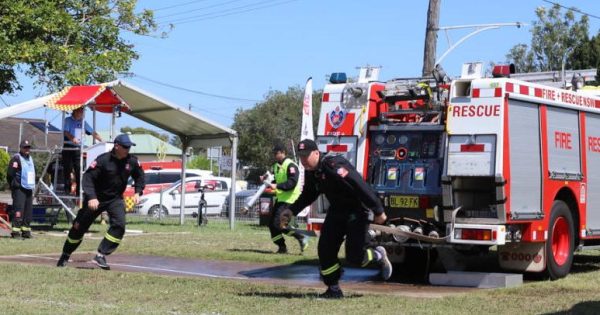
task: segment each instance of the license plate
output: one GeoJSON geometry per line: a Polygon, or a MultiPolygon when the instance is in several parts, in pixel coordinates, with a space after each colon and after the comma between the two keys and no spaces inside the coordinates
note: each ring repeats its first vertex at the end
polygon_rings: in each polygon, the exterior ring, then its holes
{"type": "Polygon", "coordinates": [[[396,208],[418,208],[419,206],[419,201],[418,197],[408,196],[390,196],[390,206],[396,208]]]}

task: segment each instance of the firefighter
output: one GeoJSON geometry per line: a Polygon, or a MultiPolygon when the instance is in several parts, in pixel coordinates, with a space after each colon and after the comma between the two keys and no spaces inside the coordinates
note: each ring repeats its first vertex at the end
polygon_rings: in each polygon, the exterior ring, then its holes
{"type": "Polygon", "coordinates": [[[278,218],[281,225],[286,225],[290,218],[315,201],[320,194],[325,194],[330,204],[327,214],[322,227],[318,247],[318,252],[321,278],[328,287],[325,293],[321,294],[321,298],[342,298],[343,294],[338,283],[342,273],[342,268],[338,259],[338,254],[341,244],[345,241],[346,258],[348,262],[365,267],[372,262],[378,263],[381,269],[381,275],[384,280],[390,279],[392,272],[392,266],[387,256],[386,250],[381,246],[373,248],[367,247],[367,233],[371,219],[377,224],[384,224],[387,218],[380,200],[347,159],[338,155],[329,155],[325,156],[319,151],[315,142],[307,139],[300,142],[297,147],[301,162],[305,169],[305,181],[301,195],[289,208],[283,211],[278,218]]]}
{"type": "Polygon", "coordinates": [[[286,150],[284,145],[280,143],[276,143],[273,148],[272,152],[276,161],[271,168],[274,175],[274,180],[270,187],[276,194],[276,201],[271,211],[269,222],[269,227],[271,239],[278,247],[277,253],[284,254],[288,253],[284,237],[286,235],[296,238],[299,243],[300,250],[303,254],[308,245],[308,237],[302,235],[288,229],[281,229],[275,223],[275,219],[280,211],[287,208],[297,199],[301,192],[299,182],[299,170],[297,165],[291,159],[286,157],[286,150]]]}
{"type": "Polygon", "coordinates": [[[30,154],[31,145],[28,140],[23,140],[20,144],[20,150],[18,154],[15,154],[9,162],[7,173],[7,180],[10,187],[13,202],[10,217],[12,224],[11,236],[14,238],[21,236],[23,238],[32,238],[30,223],[32,219],[32,210],[33,190],[35,186],[35,168],[33,159],[30,154]]]}
{"type": "Polygon", "coordinates": [[[144,173],[136,157],[129,154],[130,147],[135,145],[126,134],[121,134],[114,139],[114,147],[111,151],[100,155],[93,161],[85,172],[83,177],[84,207],[79,210],[63,246],[63,252],[57,264],[58,268],[66,266],[70,256],[82,242],[84,234],[101,212],[107,211],[110,219],[109,227],[103,239],[99,245],[97,254],[94,259],[95,263],[102,269],[109,270],[110,266],[106,262],[106,256],[114,252],[119,245],[125,232],[125,204],[122,196],[130,176],[134,179],[135,193],[132,200],[137,203],[144,188],[144,173]]]}
{"type": "Polygon", "coordinates": [[[83,135],[82,131],[84,128],[87,135],[92,135],[97,141],[102,142],[102,138],[95,132],[87,122],[83,124],[84,107],[80,107],[72,111],[71,116],[65,118],[63,125],[64,145],[62,153],[62,160],[64,180],[64,190],[66,194],[70,194],[71,190],[71,177],[72,171],[74,176],[76,184],[76,194],[79,194],[80,184],[80,156],[82,139],[83,135]]]}

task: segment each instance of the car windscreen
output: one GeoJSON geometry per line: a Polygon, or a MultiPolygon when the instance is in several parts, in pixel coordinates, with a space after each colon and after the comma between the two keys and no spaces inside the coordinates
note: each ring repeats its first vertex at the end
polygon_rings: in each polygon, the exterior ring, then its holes
{"type": "MultiPolygon", "coordinates": [[[[151,173],[145,173],[145,185],[156,184],[175,183],[181,179],[181,173],[177,172],[155,172],[151,173]]],[[[186,173],[186,177],[194,177],[199,175],[192,173],[186,173]]],[[[132,185],[134,180],[130,177],[128,181],[128,185],[132,185]]]]}
{"type": "Polygon", "coordinates": [[[154,184],[173,183],[179,181],[181,178],[179,173],[146,173],[145,176],[145,183],[146,185],[150,184],[154,184]]]}

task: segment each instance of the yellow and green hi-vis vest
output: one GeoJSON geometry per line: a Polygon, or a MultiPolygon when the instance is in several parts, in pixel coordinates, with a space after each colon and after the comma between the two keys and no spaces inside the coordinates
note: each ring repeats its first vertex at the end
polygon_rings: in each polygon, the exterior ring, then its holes
{"type": "MultiPolygon", "coordinates": [[[[287,174],[287,170],[290,164],[295,164],[291,159],[285,158],[282,164],[276,163],[273,166],[273,170],[276,184],[285,183],[288,179],[287,174]]],[[[294,189],[286,191],[278,189],[276,190],[276,194],[277,202],[282,202],[292,204],[300,196],[301,192],[300,185],[296,185],[294,189]]]]}

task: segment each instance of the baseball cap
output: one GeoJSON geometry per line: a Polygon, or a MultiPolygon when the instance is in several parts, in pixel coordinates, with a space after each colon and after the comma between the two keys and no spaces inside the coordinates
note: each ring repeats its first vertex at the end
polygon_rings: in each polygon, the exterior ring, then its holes
{"type": "Polygon", "coordinates": [[[127,134],[120,134],[114,139],[114,143],[118,144],[125,147],[135,146],[136,144],[132,142],[127,134]]]}
{"type": "Polygon", "coordinates": [[[23,140],[22,142],[21,140],[20,147],[20,148],[31,147],[31,144],[29,140],[23,140]]]}
{"type": "Polygon", "coordinates": [[[318,147],[316,143],[312,140],[309,139],[305,139],[298,143],[297,150],[299,156],[305,157],[309,155],[310,155],[310,153],[314,151],[318,151],[318,147]]]}

